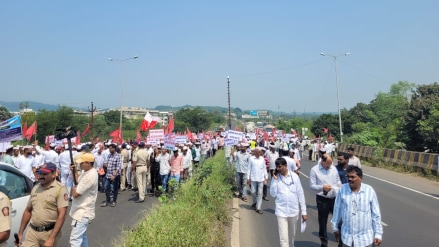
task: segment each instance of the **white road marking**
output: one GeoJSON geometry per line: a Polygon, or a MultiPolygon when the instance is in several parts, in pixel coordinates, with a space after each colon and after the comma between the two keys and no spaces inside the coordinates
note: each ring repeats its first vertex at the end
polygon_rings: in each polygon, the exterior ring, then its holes
{"type": "Polygon", "coordinates": [[[437,197],[427,194],[423,192],[419,191],[403,186],[386,180],[373,176],[367,174],[363,174],[366,176],[382,181],[396,186],[413,192],[429,197],[434,199],[439,200],[439,197],[437,197]]]}
{"type": "Polygon", "coordinates": [[[388,226],[388,224],[387,224],[382,221],[381,220],[381,224],[384,226],[388,226]]]}

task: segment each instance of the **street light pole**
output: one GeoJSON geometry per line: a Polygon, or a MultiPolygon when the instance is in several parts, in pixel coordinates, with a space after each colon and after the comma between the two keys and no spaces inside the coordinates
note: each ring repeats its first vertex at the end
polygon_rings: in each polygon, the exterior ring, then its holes
{"type": "Polygon", "coordinates": [[[123,59],[112,58],[108,58],[109,61],[116,61],[121,63],[121,90],[120,107],[120,133],[122,133],[122,123],[123,113],[122,109],[123,101],[123,94],[124,76],[124,65],[125,61],[133,59],[133,60],[138,58],[138,56],[135,56],[131,57],[123,59]]]}
{"type": "Polygon", "coordinates": [[[230,98],[230,80],[228,75],[227,79],[228,89],[228,125],[230,131],[231,129],[231,113],[230,98]]]}
{"type": "Polygon", "coordinates": [[[337,57],[342,56],[346,56],[350,55],[350,52],[348,52],[343,54],[337,55],[329,55],[331,54],[320,53],[320,55],[325,56],[329,56],[333,58],[334,60],[335,66],[336,84],[337,95],[338,107],[339,122],[340,138],[340,143],[343,143],[343,132],[342,128],[341,111],[340,106],[339,87],[338,79],[337,66],[337,57]]]}

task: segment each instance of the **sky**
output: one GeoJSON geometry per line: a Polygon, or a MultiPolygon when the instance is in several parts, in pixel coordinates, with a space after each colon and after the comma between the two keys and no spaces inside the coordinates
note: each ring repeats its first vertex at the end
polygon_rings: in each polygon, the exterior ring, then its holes
{"type": "Polygon", "coordinates": [[[227,77],[230,77],[230,90],[231,106],[247,110],[271,110],[285,112],[338,112],[335,63],[337,67],[340,107],[349,109],[361,102],[368,103],[380,92],[388,92],[392,84],[403,81],[419,84],[429,84],[439,81],[439,27],[437,19],[438,0],[409,1],[403,0],[372,1],[241,1],[237,0],[209,1],[30,1],[1,1],[0,6],[0,99],[6,101],[35,101],[43,103],[85,108],[92,102],[99,108],[117,108],[121,106],[152,108],[158,105],[182,106],[186,104],[204,106],[228,106],[227,77]],[[339,57],[324,56],[320,52],[339,57]],[[109,58],[129,60],[121,62],[109,58]],[[137,55],[139,59],[128,59],[137,55]]]}

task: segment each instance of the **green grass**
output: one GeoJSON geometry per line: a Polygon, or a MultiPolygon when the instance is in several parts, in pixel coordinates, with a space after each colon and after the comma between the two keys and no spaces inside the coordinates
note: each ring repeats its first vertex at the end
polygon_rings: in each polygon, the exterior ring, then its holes
{"type": "Polygon", "coordinates": [[[232,195],[232,189],[234,174],[233,169],[226,165],[224,152],[219,151],[216,156],[205,161],[201,168],[199,168],[192,179],[176,188],[174,193],[167,195],[164,201],[161,205],[156,207],[133,229],[125,231],[123,236],[114,246],[134,247],[145,246],[151,247],[156,246],[164,247],[205,246],[224,246],[226,238],[224,228],[231,220],[229,212],[226,205],[226,200],[230,199],[232,195]]]}

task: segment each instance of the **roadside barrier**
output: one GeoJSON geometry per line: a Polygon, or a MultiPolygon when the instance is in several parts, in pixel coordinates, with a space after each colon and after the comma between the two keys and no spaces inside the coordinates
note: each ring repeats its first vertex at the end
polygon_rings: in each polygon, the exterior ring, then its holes
{"type": "Polygon", "coordinates": [[[405,165],[422,168],[433,171],[438,171],[439,154],[431,153],[416,152],[403,150],[396,150],[363,146],[343,143],[338,145],[338,151],[347,151],[348,147],[353,147],[355,151],[354,152],[356,156],[363,159],[374,160],[382,160],[386,162],[395,164],[400,165],[405,165]]]}

